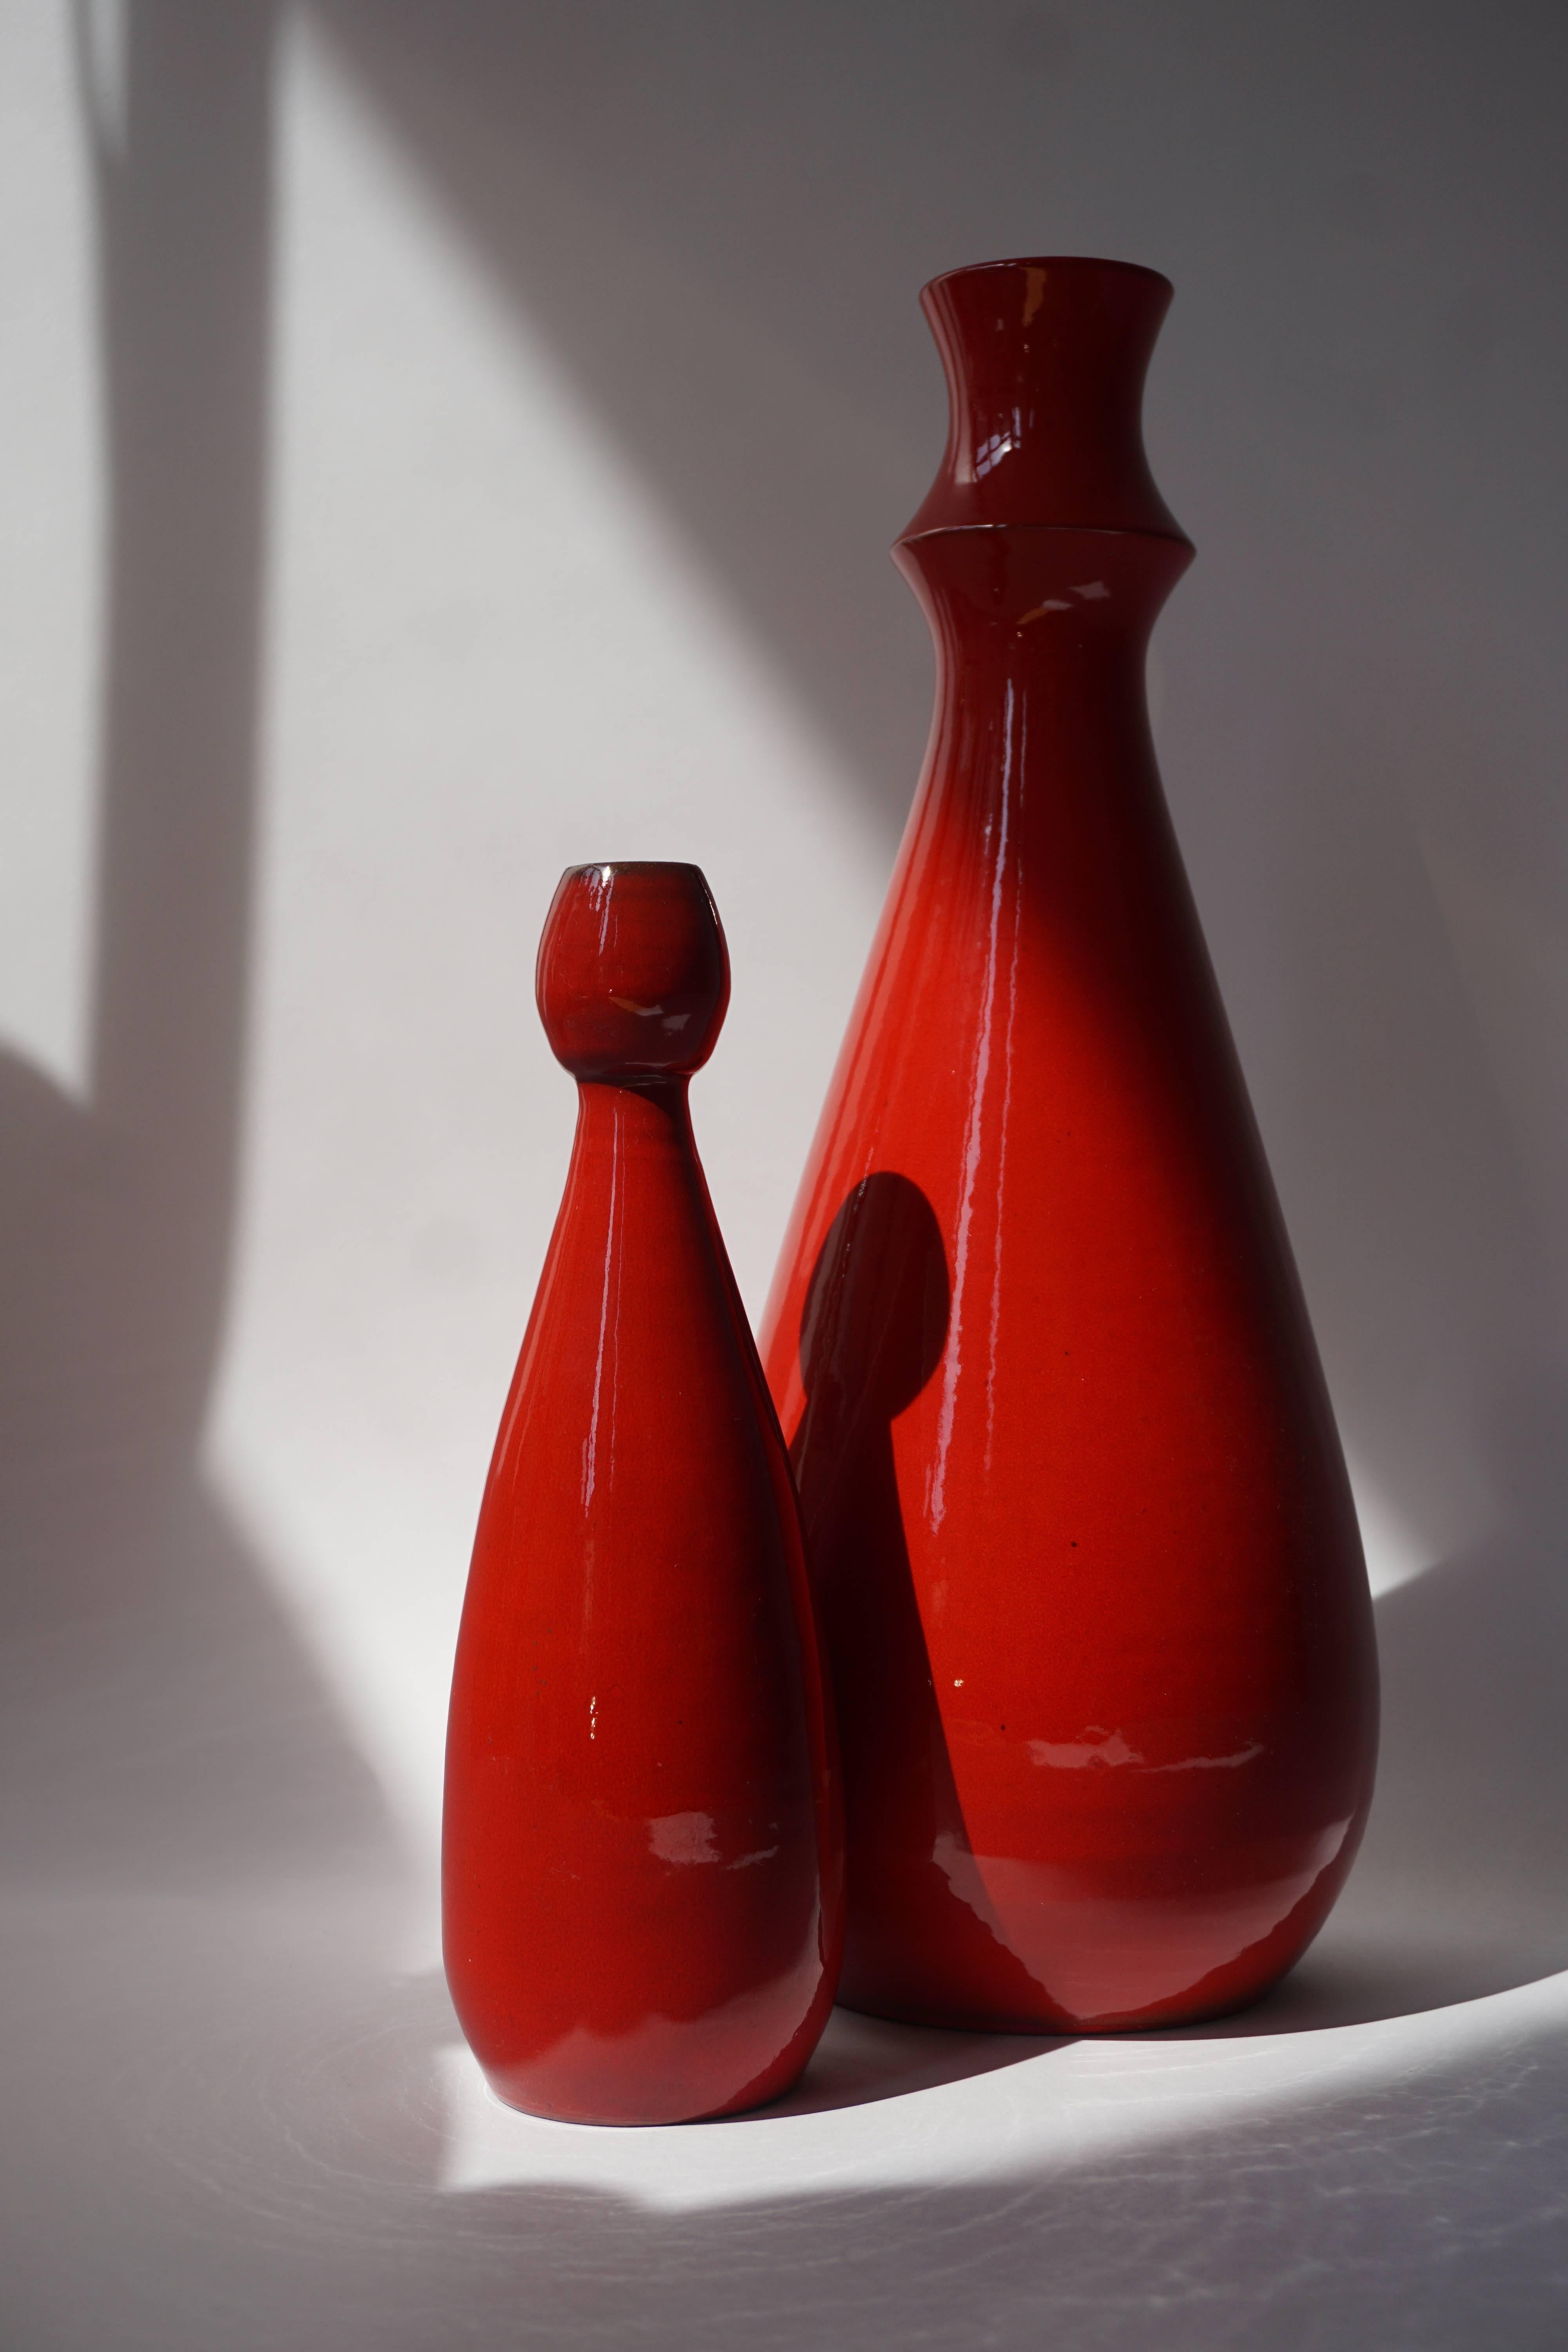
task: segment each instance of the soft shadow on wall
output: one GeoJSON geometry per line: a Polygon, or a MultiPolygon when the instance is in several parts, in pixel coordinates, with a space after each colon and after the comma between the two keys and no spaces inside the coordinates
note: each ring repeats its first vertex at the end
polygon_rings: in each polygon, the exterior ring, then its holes
{"type": "Polygon", "coordinates": [[[403,1863],[379,1792],[246,1541],[203,1482],[196,1451],[227,1301],[241,1115],[256,809],[268,346],[274,12],[142,0],[122,13],[81,9],[74,18],[84,144],[94,201],[108,514],[89,1097],[75,1101],[16,1052],[0,1053],[0,1883],[7,2129],[1,2162],[7,2341],[77,2343],[152,2332],[169,2346],[237,2340],[267,2262],[244,2227],[259,2069],[274,2085],[308,2072],[312,2036],[347,2042],[368,2003],[385,2011],[384,1943],[401,1907],[403,1863]],[[118,16],[123,51],[100,45],[118,16]]]}
{"type": "MultiPolygon", "coordinates": [[[[270,1598],[266,1577],[199,1477],[196,1452],[226,1305],[243,1084],[256,791],[269,305],[272,9],[210,10],[195,0],[143,0],[124,13],[123,53],[105,51],[103,14],[82,8],[74,24],[95,202],[109,505],[89,1101],[79,1106],[17,1054],[0,1055],[0,1452],[4,1470],[6,1564],[0,1605],[9,1688],[3,1714],[6,1885],[75,1902],[127,1894],[140,1902],[334,1872],[389,1885],[396,1864],[378,1791],[336,1722],[321,1680],[270,1598]]],[[[78,2026],[61,2017],[61,2060],[77,2063],[78,2026]]]]}
{"type": "Polygon", "coordinates": [[[1568,1905],[1549,1858],[1568,1831],[1568,1774],[1552,1694],[1567,1643],[1560,1566],[1568,1516],[1563,1300],[1568,1266],[1568,1121],[1556,1110],[1568,1022],[1568,856],[1559,808],[1568,699],[1554,657],[1563,592],[1543,486],[1563,487],[1568,341],[1554,278],[1568,209],[1549,89],[1568,62],[1568,19],[1399,5],[1363,13],[1061,8],[624,7],[615,0],[460,0],[437,13],[402,0],[315,0],[313,17],[387,116],[506,298],[537,327],[848,761],[891,855],[929,708],[929,655],[883,551],[922,493],[942,442],[941,382],[913,298],[933,270],[1005,250],[1100,250],[1155,264],[1177,284],[1148,401],[1154,469],[1200,553],[1157,637],[1165,777],[1356,1465],[1411,1562],[1445,1562],[1380,1604],[1387,1708],[1382,1790],[1364,1857],[1335,1926],[1352,2011],[1451,1999],[1568,1963],[1568,1905]]]}

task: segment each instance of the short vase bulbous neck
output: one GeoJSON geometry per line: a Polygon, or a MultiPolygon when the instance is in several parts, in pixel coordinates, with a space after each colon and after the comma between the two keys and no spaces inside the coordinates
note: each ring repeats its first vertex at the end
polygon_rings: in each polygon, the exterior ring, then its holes
{"type": "Polygon", "coordinates": [[[727,949],[716,908],[700,869],[686,863],[647,861],[595,864],[567,870],[558,886],[542,937],[536,968],[536,995],[542,1021],[555,1057],[581,1082],[613,1080],[645,1089],[662,1079],[688,1076],[709,1059],[725,1016],[731,989],[727,949]]]}
{"type": "Polygon", "coordinates": [[[937,530],[1014,526],[1146,534],[1188,545],[1152,480],[1142,441],[1142,398],[1148,363],[1173,291],[1157,272],[1120,262],[1058,257],[994,262],[953,271],[928,284],[921,299],[942,360],[950,397],[949,439],[936,480],[900,544],[937,530]]]}

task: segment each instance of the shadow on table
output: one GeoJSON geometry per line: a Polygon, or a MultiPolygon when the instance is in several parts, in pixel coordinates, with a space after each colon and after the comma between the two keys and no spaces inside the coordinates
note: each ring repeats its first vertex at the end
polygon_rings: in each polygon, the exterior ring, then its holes
{"type": "MultiPolygon", "coordinates": [[[[1568,2060],[1559,2009],[1505,2011],[1400,2059],[1372,2036],[1337,2034],[1289,2092],[1259,2092],[1239,2063],[1195,2122],[1174,2096],[1090,2108],[1082,2138],[1048,2132],[1061,2042],[930,2032],[838,2015],[796,2094],[761,2115],[708,2127],[719,2141],[879,2102],[877,2140],[824,2172],[819,2145],[797,2191],[675,2208],[568,2182],[443,2189],[452,2135],[440,2055],[458,2037],[440,1975],[399,1979],[386,1968],[387,1844],[371,1807],[343,1806],[290,1834],[224,1806],[221,1780],[203,1811],[234,1833],[227,1861],[197,1842],[187,1871],[168,1868],[167,1791],[211,1761],[172,1714],[161,1745],[142,1722],[143,1781],[119,1795],[113,1866],[17,1886],[6,1897],[7,2298],[18,2343],[155,2342],[163,2351],[422,2352],[432,2344],[778,2347],[1035,2347],[1042,2341],[1178,2352],[1331,2343],[1554,2346],[1565,2287],[1560,2181],[1568,2155],[1568,2060]],[[1005,2073],[997,2125],[1036,2116],[1046,2156],[982,2179],[942,2179],[941,2115],[918,2095],[1005,2073]],[[868,2186],[879,2160],[908,2178],[868,2186]]],[[[1388,1837],[1370,1839],[1342,1915],[1290,1984],[1243,2019],[1119,2046],[1307,2032],[1477,1998],[1563,1961],[1563,1809],[1551,1629],[1509,1601],[1500,1565],[1482,1559],[1408,1585],[1381,1606],[1391,1702],[1384,1785],[1388,1837]]],[[[247,1769],[306,1796],[286,1760],[298,1734],[308,1757],[321,1721],[263,1669],[249,1691],[259,1740],[247,1769]]],[[[79,1857],[104,1845],[92,1792],[61,1831],[79,1857]]],[[[247,1687],[241,1642],[226,1671],[231,1695],[247,1687]]]]}
{"type": "MultiPolygon", "coordinates": [[[[1264,2099],[1235,2089],[1223,2120],[1195,2121],[1170,2098],[1088,2113],[1083,2131],[1051,2141],[1054,2053],[1013,2066],[997,2128],[1036,2116],[1044,2156],[987,2173],[972,2128],[948,2168],[936,2111],[889,2100],[875,2143],[840,2159],[814,2141],[792,2191],[743,2194],[710,2181],[707,2203],[654,2202],[581,2182],[583,2135],[572,2134],[574,2181],[441,2190],[447,2129],[435,2054],[451,2030],[437,1980],[374,1981],[334,1958],[347,1922],[321,1903],[289,1908],[273,1899],[187,1919],[82,1915],[99,1943],[19,1939],[13,1990],[73,2017],[76,2051],[41,2096],[8,2104],[8,2137],[25,2135],[28,2162],[8,2196],[7,2301],[17,2344],[156,2343],[164,2351],[427,2352],[432,2345],[722,2347],[742,2341],[769,2352],[882,2352],[882,2347],[1159,2347],[1161,2352],[1335,2344],[1552,2347],[1565,2284],[1559,2182],[1568,2156],[1568,2059],[1558,2015],[1411,2068],[1324,2068],[1310,2088],[1264,2099]],[[113,2022],[101,2015],[104,1968],[117,1980],[113,2022]]],[[[898,2089],[948,2078],[908,2064],[898,2089]]]]}

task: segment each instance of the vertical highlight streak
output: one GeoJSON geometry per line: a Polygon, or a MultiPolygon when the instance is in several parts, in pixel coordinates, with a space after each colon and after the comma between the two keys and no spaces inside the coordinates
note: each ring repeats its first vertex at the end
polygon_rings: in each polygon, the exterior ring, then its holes
{"type": "MultiPolygon", "coordinates": [[[[1005,689],[1004,752],[999,825],[993,872],[985,980],[963,1149],[960,1213],[955,1244],[951,1329],[944,1362],[942,1393],[939,1413],[936,1457],[928,1491],[931,1528],[936,1533],[945,1515],[945,1475],[953,1426],[962,1354],[962,1325],[974,1192],[980,1160],[984,1098],[991,1057],[991,1034],[994,1010],[1003,889],[1008,845],[1014,744],[1015,689],[1010,680],[1005,689]]],[[[989,844],[994,827],[988,820],[984,838],[989,844]]]]}
{"type": "MultiPolygon", "coordinates": [[[[608,1328],[610,1295],[613,1273],[618,1270],[618,1210],[620,1181],[620,1119],[617,1108],[612,1131],[612,1164],[608,1225],[605,1240],[603,1291],[589,1429],[583,1448],[582,1507],[585,1514],[591,1503],[596,1480],[597,1441],[608,1328]]],[[[613,1441],[614,1396],[612,1381],[612,1437],[613,1441]]]]}
{"type": "MultiPolygon", "coordinates": [[[[1009,968],[1005,1043],[1005,1078],[998,1153],[998,1167],[986,1395],[986,1442],[984,1466],[987,1478],[992,1471],[995,1417],[995,1393],[1002,1289],[1003,1216],[1008,1130],[1013,1093],[1014,1055],[1019,956],[1022,932],[1021,911],[1023,898],[1022,849],[1018,853],[1019,868],[1013,908],[1013,941],[1009,968]]],[[[1017,769],[1020,819],[1025,806],[1027,762],[1027,705],[1020,710],[1017,769]]]]}

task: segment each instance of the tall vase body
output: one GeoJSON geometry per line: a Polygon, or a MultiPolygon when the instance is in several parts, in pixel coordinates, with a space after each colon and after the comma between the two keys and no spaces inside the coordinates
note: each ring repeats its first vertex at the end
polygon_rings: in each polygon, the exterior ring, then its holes
{"type": "Polygon", "coordinates": [[[1162,793],[1145,713],[1142,670],[1152,622],[1192,554],[1149,478],[1139,429],[1142,379],[1171,289],[1147,270],[1054,259],[954,272],[923,298],[948,373],[953,423],[939,481],[895,553],[931,625],[939,671],[931,743],[880,926],[808,1164],[762,1332],[764,1360],[795,1463],[837,1705],[847,1822],[847,1937],[841,1999],[878,2013],[949,2024],[1105,2030],[1176,2022],[1246,2003],[1289,1968],[1322,1923],[1350,1868],[1370,1799],[1376,1740],[1376,1662],[1364,1567],[1339,1443],[1288,1244],[1162,793]]]}
{"type": "Polygon", "coordinates": [[[636,865],[580,869],[563,878],[540,949],[538,1000],[553,1051],[580,1081],[579,1120],[567,1186],[504,1415],[484,1496],[459,1634],[449,1717],[443,1846],[444,1944],[447,1974],[461,2024],[494,2090],[508,2103],[561,2119],[627,2124],[674,2121],[753,2105],[781,2092],[804,2068],[831,2009],[842,1938],[842,1834],[799,1519],[784,1447],[695,1152],[687,1106],[687,1078],[710,1052],[729,997],[725,946],[702,876],[691,866],[636,865]]]}

